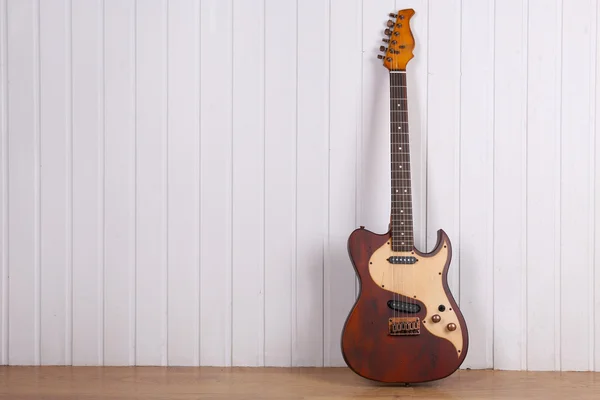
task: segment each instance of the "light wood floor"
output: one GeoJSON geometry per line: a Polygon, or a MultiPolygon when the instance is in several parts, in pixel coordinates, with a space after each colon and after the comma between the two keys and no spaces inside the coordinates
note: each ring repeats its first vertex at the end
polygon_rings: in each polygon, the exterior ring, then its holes
{"type": "Polygon", "coordinates": [[[266,368],[167,368],[145,367],[132,368],[58,367],[0,367],[0,398],[15,400],[44,399],[80,399],[84,400],[107,399],[170,399],[177,400],[200,399],[313,399],[317,400],[344,399],[394,399],[407,398],[430,399],[525,399],[600,400],[600,373],[567,373],[480,371],[460,371],[448,378],[432,383],[403,387],[384,386],[362,379],[346,368],[310,368],[288,369],[266,368]]]}

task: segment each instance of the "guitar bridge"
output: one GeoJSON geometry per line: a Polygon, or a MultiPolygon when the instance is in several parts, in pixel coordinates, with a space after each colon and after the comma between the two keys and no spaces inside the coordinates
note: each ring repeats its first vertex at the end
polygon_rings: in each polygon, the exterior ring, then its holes
{"type": "Polygon", "coordinates": [[[419,317],[397,317],[393,318],[389,318],[388,324],[389,326],[389,335],[394,336],[412,336],[420,334],[420,321],[419,317]]]}

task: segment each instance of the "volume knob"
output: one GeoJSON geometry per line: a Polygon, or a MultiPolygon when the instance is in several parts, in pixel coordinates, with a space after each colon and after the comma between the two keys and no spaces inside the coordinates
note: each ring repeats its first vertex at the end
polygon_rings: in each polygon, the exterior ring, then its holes
{"type": "Polygon", "coordinates": [[[432,321],[435,323],[437,323],[441,321],[441,319],[440,315],[436,314],[432,316],[432,321]]]}
{"type": "Polygon", "coordinates": [[[455,331],[456,329],[456,324],[452,323],[450,323],[447,325],[447,329],[450,331],[455,331]]]}

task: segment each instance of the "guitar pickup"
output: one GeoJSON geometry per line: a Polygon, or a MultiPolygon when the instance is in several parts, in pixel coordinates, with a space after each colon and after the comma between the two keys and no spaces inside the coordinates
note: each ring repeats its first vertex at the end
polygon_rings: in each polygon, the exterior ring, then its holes
{"type": "Polygon", "coordinates": [[[418,260],[416,257],[412,256],[390,256],[387,260],[389,263],[394,264],[415,264],[418,260]]]}

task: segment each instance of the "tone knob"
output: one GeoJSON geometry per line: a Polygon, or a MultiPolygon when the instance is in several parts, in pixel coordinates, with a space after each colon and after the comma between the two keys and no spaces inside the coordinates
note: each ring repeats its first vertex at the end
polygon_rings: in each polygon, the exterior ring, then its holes
{"type": "Polygon", "coordinates": [[[450,323],[447,325],[447,329],[450,331],[455,331],[456,329],[456,324],[452,323],[450,323]]]}
{"type": "Polygon", "coordinates": [[[435,323],[437,323],[441,321],[441,319],[440,315],[436,314],[432,316],[432,321],[435,323]]]}

